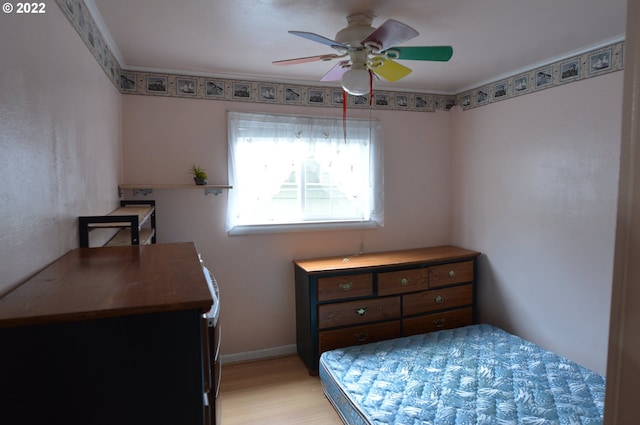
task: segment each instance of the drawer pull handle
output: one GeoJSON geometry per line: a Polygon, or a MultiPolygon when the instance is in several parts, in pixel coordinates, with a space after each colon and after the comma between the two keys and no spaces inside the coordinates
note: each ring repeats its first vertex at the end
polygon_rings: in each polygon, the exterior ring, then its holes
{"type": "Polygon", "coordinates": [[[363,332],[355,335],[357,341],[362,342],[366,341],[368,338],[368,332],[363,332]]]}
{"type": "Polygon", "coordinates": [[[401,278],[399,281],[400,285],[405,286],[409,284],[410,280],[409,278],[401,278]]]}
{"type": "Polygon", "coordinates": [[[433,298],[433,299],[436,304],[442,304],[446,301],[446,297],[442,296],[443,295],[439,295],[433,298]]]}
{"type": "Polygon", "coordinates": [[[363,316],[368,312],[368,309],[366,308],[359,308],[361,309],[357,309],[356,312],[358,315],[363,316]]]}
{"type": "Polygon", "coordinates": [[[443,317],[442,319],[438,319],[433,321],[434,325],[438,328],[442,328],[444,325],[446,320],[443,317]]]}
{"type": "Polygon", "coordinates": [[[349,282],[345,283],[341,283],[339,286],[342,290],[347,291],[351,290],[353,286],[353,282],[349,282]]]}
{"type": "Polygon", "coordinates": [[[451,270],[448,272],[448,276],[452,278],[457,276],[457,271],[455,270],[451,270]]]}

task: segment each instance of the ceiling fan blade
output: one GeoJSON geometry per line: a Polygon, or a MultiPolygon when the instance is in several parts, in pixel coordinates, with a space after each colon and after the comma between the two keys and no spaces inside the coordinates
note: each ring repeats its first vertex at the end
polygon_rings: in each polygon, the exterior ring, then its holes
{"type": "Polygon", "coordinates": [[[324,75],[320,81],[337,81],[341,80],[342,76],[350,69],[349,61],[342,61],[337,64],[329,71],[324,75]]]}
{"type": "Polygon", "coordinates": [[[416,30],[401,22],[392,19],[388,19],[368,36],[362,42],[363,46],[366,42],[374,42],[378,44],[383,48],[387,46],[393,46],[402,43],[418,36],[419,34],[416,30]]]}
{"type": "Polygon", "coordinates": [[[371,70],[374,71],[373,72],[389,82],[393,82],[398,80],[410,74],[412,71],[411,69],[400,64],[392,60],[387,59],[379,66],[371,70]]]}
{"type": "Polygon", "coordinates": [[[386,50],[396,51],[400,54],[396,57],[392,57],[395,59],[408,60],[434,61],[441,61],[446,62],[452,57],[453,51],[452,46],[411,46],[409,47],[395,47],[386,50]]]}
{"type": "Polygon", "coordinates": [[[291,34],[298,36],[329,46],[333,48],[338,48],[343,49],[348,51],[349,47],[343,44],[338,42],[322,36],[314,33],[299,31],[287,31],[291,34]]]}
{"type": "Polygon", "coordinates": [[[337,58],[342,56],[335,54],[328,54],[324,55],[320,55],[307,57],[296,58],[292,59],[282,60],[272,62],[274,65],[281,66],[298,64],[305,63],[320,61],[326,61],[337,58]]]}

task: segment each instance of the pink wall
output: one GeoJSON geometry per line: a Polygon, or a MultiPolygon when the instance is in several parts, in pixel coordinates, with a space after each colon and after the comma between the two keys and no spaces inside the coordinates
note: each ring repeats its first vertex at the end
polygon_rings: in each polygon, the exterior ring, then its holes
{"type": "Polygon", "coordinates": [[[623,73],[619,72],[582,81],[470,110],[453,112],[453,243],[484,252],[479,264],[480,275],[479,308],[481,319],[505,328],[602,373],[606,367],[615,228],[621,126],[623,73]]]}
{"type": "MultiPolygon", "coordinates": [[[[269,350],[295,350],[295,315],[292,259],[355,253],[363,241],[365,252],[444,244],[450,241],[450,114],[446,112],[426,113],[404,113],[392,111],[373,111],[373,117],[381,120],[385,135],[385,227],[371,230],[293,233],[239,236],[228,236],[224,230],[226,194],[205,196],[201,190],[157,190],[149,197],[157,200],[158,242],[194,240],[221,285],[222,323],[225,330],[222,350],[228,359],[239,353],[269,354],[269,350]]],[[[191,162],[197,162],[209,171],[210,183],[227,183],[227,110],[254,111],[341,116],[341,109],[278,106],[232,102],[124,95],[124,183],[193,183],[187,172],[191,162]]],[[[349,116],[369,117],[368,111],[350,109],[349,116]]]]}
{"type": "MultiPolygon", "coordinates": [[[[151,196],[158,201],[159,242],[194,240],[220,282],[224,304],[222,322],[227,329],[223,351],[227,360],[281,353],[295,345],[294,300],[291,259],[356,252],[362,239],[366,252],[454,242],[484,252],[480,264],[480,316],[603,373],[605,369],[614,238],[621,104],[622,73],[614,73],[465,111],[426,113],[373,112],[385,129],[385,228],[365,231],[316,232],[228,237],[224,230],[226,195],[208,196],[197,190],[157,191],[151,196]]],[[[124,99],[124,183],[191,183],[187,168],[194,160],[209,170],[212,183],[226,183],[226,110],[264,110],[288,113],[339,115],[339,110],[126,95],[124,99]]],[[[354,116],[369,116],[367,111],[349,111],[354,116]]]]}
{"type": "Polygon", "coordinates": [[[117,206],[117,187],[121,166],[121,94],[108,79],[76,32],[56,5],[50,2],[44,15],[2,14],[0,28],[0,52],[1,62],[0,85],[0,192],[0,294],[77,246],[77,216],[108,212],[117,206]]]}

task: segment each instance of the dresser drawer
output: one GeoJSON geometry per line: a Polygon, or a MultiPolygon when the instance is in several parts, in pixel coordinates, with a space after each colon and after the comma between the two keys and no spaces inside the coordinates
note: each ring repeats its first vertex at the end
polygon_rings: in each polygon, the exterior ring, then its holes
{"type": "Polygon", "coordinates": [[[341,299],[368,296],[373,295],[373,275],[369,273],[365,274],[338,276],[318,278],[318,284],[317,288],[318,301],[324,301],[341,299]]]}
{"type": "Polygon", "coordinates": [[[442,265],[429,267],[429,288],[431,288],[466,282],[472,282],[474,278],[473,271],[473,261],[465,261],[463,262],[451,263],[442,265]]]}
{"type": "Polygon", "coordinates": [[[419,269],[411,269],[393,272],[379,273],[378,276],[378,295],[384,295],[397,294],[422,290],[428,288],[429,278],[429,273],[427,268],[421,268],[419,269]]]}
{"type": "Polygon", "coordinates": [[[318,320],[320,329],[357,324],[382,320],[400,318],[400,296],[396,297],[390,297],[369,299],[320,305],[318,308],[318,320]]]}
{"type": "Polygon", "coordinates": [[[403,336],[407,336],[412,335],[436,331],[446,329],[452,329],[473,324],[473,311],[471,307],[430,314],[407,319],[403,319],[403,336]]]}
{"type": "Polygon", "coordinates": [[[363,344],[373,342],[394,338],[401,336],[400,325],[400,320],[369,325],[357,326],[335,330],[319,331],[319,353],[337,348],[363,344]]]}
{"type": "Polygon", "coordinates": [[[403,310],[403,315],[407,316],[468,305],[473,303],[473,284],[467,284],[458,286],[434,289],[417,293],[407,294],[402,296],[403,310]]]}

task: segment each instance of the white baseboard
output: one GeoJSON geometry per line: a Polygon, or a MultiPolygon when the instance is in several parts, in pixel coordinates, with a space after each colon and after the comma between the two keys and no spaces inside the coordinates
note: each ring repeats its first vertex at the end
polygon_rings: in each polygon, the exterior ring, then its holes
{"type": "Polygon", "coordinates": [[[222,355],[221,356],[222,365],[226,364],[245,362],[285,356],[291,355],[297,353],[297,345],[293,344],[290,345],[265,349],[255,351],[222,355]]]}

